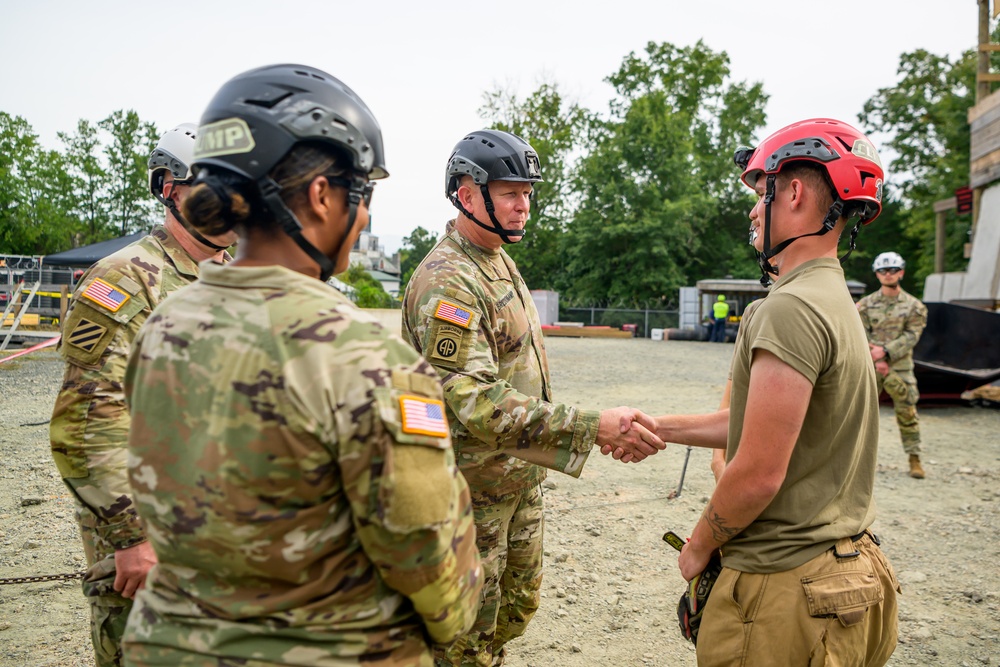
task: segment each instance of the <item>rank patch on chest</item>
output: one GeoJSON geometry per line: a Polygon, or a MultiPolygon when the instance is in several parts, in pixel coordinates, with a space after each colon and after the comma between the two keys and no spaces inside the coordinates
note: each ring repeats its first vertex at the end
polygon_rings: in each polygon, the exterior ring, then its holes
{"type": "Polygon", "coordinates": [[[117,289],[108,283],[98,278],[91,282],[83,292],[81,296],[86,298],[99,305],[113,312],[117,312],[131,297],[124,292],[117,289]]]}
{"type": "Polygon", "coordinates": [[[469,328],[472,318],[472,313],[468,310],[462,308],[448,301],[442,300],[439,304],[433,317],[469,328]]]}
{"type": "Polygon", "coordinates": [[[84,318],[80,321],[67,338],[68,343],[87,352],[91,352],[100,340],[103,335],[107,330],[106,327],[102,326],[84,318]]]}
{"type": "Polygon", "coordinates": [[[437,437],[445,437],[448,433],[447,423],[445,419],[444,405],[442,401],[409,394],[404,394],[399,398],[402,418],[402,429],[403,433],[421,434],[437,437]]]}

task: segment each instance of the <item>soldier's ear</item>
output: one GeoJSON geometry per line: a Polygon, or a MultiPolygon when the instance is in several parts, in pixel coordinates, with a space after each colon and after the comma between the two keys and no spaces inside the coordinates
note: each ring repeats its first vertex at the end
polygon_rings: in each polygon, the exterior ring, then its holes
{"type": "Polygon", "coordinates": [[[463,183],[459,187],[456,193],[460,203],[467,209],[471,209],[474,195],[474,191],[473,188],[463,183]]]}

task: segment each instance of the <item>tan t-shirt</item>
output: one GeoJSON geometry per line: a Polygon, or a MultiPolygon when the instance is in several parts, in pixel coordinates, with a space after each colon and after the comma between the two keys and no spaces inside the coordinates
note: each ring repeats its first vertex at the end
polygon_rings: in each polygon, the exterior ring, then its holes
{"type": "Polygon", "coordinates": [[[875,511],[872,495],[877,456],[878,422],[876,383],[864,329],[849,293],[841,267],[835,259],[826,258],[809,261],[780,279],[756,310],[736,344],[732,370],[733,381],[727,457],[731,461],[737,450],[743,429],[753,350],[767,350],[810,380],[814,388],[804,422],[789,463],[785,480],[774,499],[752,524],[723,547],[724,565],[743,571],[759,573],[781,572],[799,566],[833,545],[838,539],[859,533],[873,523],[875,511]]]}

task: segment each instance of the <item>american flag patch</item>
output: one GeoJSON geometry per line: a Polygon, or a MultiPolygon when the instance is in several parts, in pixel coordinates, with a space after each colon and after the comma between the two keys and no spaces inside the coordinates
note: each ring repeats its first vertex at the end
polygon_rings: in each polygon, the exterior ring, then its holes
{"type": "Polygon", "coordinates": [[[444,405],[442,401],[420,397],[414,395],[404,394],[399,398],[402,417],[402,429],[404,433],[420,434],[438,437],[445,437],[448,433],[448,428],[444,413],[444,405]]]}
{"type": "Polygon", "coordinates": [[[464,327],[469,328],[472,317],[472,313],[453,304],[447,301],[442,300],[439,304],[434,315],[436,318],[454,323],[464,327]]]}
{"type": "Polygon", "coordinates": [[[113,312],[117,312],[129,299],[131,296],[98,278],[90,283],[81,295],[113,312]]]}

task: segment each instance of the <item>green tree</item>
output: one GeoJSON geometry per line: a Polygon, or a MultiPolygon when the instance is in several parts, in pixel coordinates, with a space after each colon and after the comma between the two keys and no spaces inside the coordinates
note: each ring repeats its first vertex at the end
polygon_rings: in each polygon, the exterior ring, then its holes
{"type": "Polygon", "coordinates": [[[423,259],[437,245],[438,237],[432,232],[419,226],[408,235],[404,237],[400,252],[401,290],[404,290],[414,271],[423,259]]]}
{"type": "Polygon", "coordinates": [[[379,282],[373,278],[360,263],[355,263],[349,267],[347,271],[337,277],[341,280],[354,287],[356,291],[356,306],[363,308],[392,308],[397,305],[392,297],[387,293],[379,282]]]}
{"type": "Polygon", "coordinates": [[[141,120],[134,110],[118,110],[99,122],[98,126],[110,135],[110,140],[104,150],[108,162],[110,213],[119,233],[123,235],[149,227],[155,222],[159,206],[148,190],[147,162],[158,138],[158,132],[153,124],[141,120]]]}
{"type": "Polygon", "coordinates": [[[575,172],[576,156],[584,145],[590,114],[577,103],[565,99],[554,82],[542,84],[522,101],[512,90],[499,88],[484,94],[484,101],[479,110],[481,117],[491,122],[492,128],[517,134],[529,142],[538,154],[544,181],[535,185],[531,215],[523,240],[504,247],[517,263],[525,282],[533,288],[561,290],[566,286],[560,279],[565,276],[566,258],[564,251],[566,227],[573,210],[572,180],[575,172]]]}
{"type": "Polygon", "coordinates": [[[58,152],[43,149],[31,125],[23,118],[0,111],[0,247],[7,253],[41,255],[63,249],[70,236],[72,218],[67,208],[72,203],[68,197],[68,180],[65,175],[64,161],[58,152]]]}
{"type": "Polygon", "coordinates": [[[616,90],[607,121],[591,124],[592,149],[582,161],[575,189],[581,202],[570,227],[566,249],[571,301],[615,305],[648,306],[674,301],[677,288],[707,277],[753,276],[755,264],[746,245],[747,213],[751,204],[746,190],[738,182],[732,156],[736,146],[750,145],[754,132],[764,124],[767,97],[760,83],[732,82],[726,52],[715,53],[700,41],[693,46],[680,48],[668,43],[647,43],[644,55],[628,54],[618,71],[607,79],[616,90]]]}
{"type": "Polygon", "coordinates": [[[74,231],[73,246],[77,247],[113,237],[116,231],[111,223],[108,193],[110,177],[100,160],[101,146],[97,125],[81,118],[74,134],[59,132],[58,136],[63,144],[68,176],[76,203],[74,209],[79,222],[74,231]]]}
{"type": "MultiPolygon", "coordinates": [[[[886,250],[897,250],[907,259],[907,288],[921,292],[924,278],[933,271],[935,222],[933,202],[953,196],[955,190],[969,183],[970,133],[967,117],[968,110],[974,104],[976,57],[974,51],[967,51],[955,60],[919,49],[901,55],[898,70],[899,80],[895,85],[881,89],[865,103],[859,118],[864,130],[879,139],[884,158],[892,158],[887,179],[900,206],[891,207],[870,227],[877,227],[882,245],[865,244],[864,259],[886,250]]],[[[970,217],[951,214],[945,258],[947,270],[964,268],[963,248],[971,223],[970,217]]],[[[866,229],[861,238],[873,239],[866,229]]]]}

